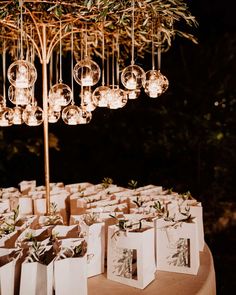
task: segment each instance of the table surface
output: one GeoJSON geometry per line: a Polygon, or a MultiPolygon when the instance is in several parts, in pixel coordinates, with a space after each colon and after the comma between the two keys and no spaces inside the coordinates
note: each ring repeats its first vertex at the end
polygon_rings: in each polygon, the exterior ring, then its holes
{"type": "Polygon", "coordinates": [[[193,275],[176,273],[163,271],[156,271],[156,279],[151,283],[143,290],[132,287],[119,283],[106,279],[106,274],[99,275],[88,279],[88,295],[134,295],[138,294],[151,295],[198,295],[216,295],[216,289],[215,274],[214,263],[211,252],[207,245],[205,243],[204,251],[200,252],[200,265],[199,270],[197,275],[193,275]]]}

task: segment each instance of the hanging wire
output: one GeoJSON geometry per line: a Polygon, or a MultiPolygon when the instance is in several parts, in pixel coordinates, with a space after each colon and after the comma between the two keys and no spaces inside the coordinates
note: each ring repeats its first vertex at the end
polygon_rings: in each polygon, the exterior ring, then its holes
{"type": "Polygon", "coordinates": [[[115,48],[114,36],[112,39],[112,87],[114,90],[115,80],[115,51],[114,46],[115,48]]]}
{"type": "Polygon", "coordinates": [[[105,40],[104,31],[103,29],[102,36],[102,86],[106,85],[105,84],[105,40]]]}
{"type": "Polygon", "coordinates": [[[18,30],[16,44],[16,59],[19,60],[20,58],[21,42],[21,36],[20,25],[21,21],[20,20],[20,16],[18,16],[17,25],[18,30]]]}
{"type": "Polygon", "coordinates": [[[152,70],[155,70],[155,57],[154,59],[155,55],[155,51],[154,40],[154,20],[152,20],[152,27],[151,31],[152,37],[152,70]]]}
{"type": "Polygon", "coordinates": [[[4,39],[3,42],[3,46],[2,61],[3,77],[3,93],[4,103],[6,103],[6,44],[4,39]]]}
{"type": "Polygon", "coordinates": [[[50,70],[50,79],[49,83],[50,89],[52,87],[53,79],[53,50],[50,58],[49,72],[50,70]]]}
{"type": "Polygon", "coordinates": [[[72,24],[71,40],[71,83],[72,97],[71,104],[74,105],[74,84],[73,75],[73,71],[74,65],[73,67],[74,52],[73,54],[74,50],[74,37],[73,26],[72,24]]]}
{"type": "Polygon", "coordinates": [[[88,46],[87,41],[88,43],[87,38],[88,40],[87,31],[87,23],[85,23],[85,58],[89,57],[88,56],[88,46]]]}
{"type": "Polygon", "coordinates": [[[136,1],[132,0],[132,29],[131,33],[132,41],[132,46],[131,61],[131,65],[134,65],[134,14],[135,6],[135,2],[136,1]]]}
{"type": "Polygon", "coordinates": [[[110,76],[109,78],[110,73],[110,69],[109,54],[109,44],[107,47],[107,86],[109,86],[110,82],[110,76]]]}
{"type": "Polygon", "coordinates": [[[116,38],[117,56],[116,65],[116,70],[117,78],[116,76],[117,80],[117,85],[119,86],[120,81],[119,78],[119,65],[120,55],[119,40],[119,31],[116,38]]]}
{"type": "Polygon", "coordinates": [[[160,21],[160,17],[158,17],[158,23],[157,30],[158,28],[157,36],[158,50],[157,54],[157,58],[158,70],[162,69],[161,68],[161,33],[160,28],[161,24],[160,21]]]}
{"type": "Polygon", "coordinates": [[[59,79],[59,83],[62,83],[62,26],[61,17],[60,20],[60,62],[59,67],[60,65],[59,79]]]}
{"type": "Polygon", "coordinates": [[[24,59],[23,50],[23,11],[22,13],[23,7],[23,1],[19,1],[20,9],[20,59],[22,60],[24,59]]]}

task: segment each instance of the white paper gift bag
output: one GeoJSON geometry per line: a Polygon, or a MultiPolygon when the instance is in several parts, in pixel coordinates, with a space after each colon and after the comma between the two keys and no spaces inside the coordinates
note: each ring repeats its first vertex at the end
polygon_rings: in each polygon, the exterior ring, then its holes
{"type": "Polygon", "coordinates": [[[42,215],[46,214],[47,210],[46,212],[46,199],[44,198],[37,198],[39,199],[35,199],[33,200],[34,210],[34,214],[37,215],[42,215]]]}
{"type": "Polygon", "coordinates": [[[0,214],[4,213],[5,212],[9,212],[10,210],[10,200],[8,199],[0,199],[0,214]]]}
{"type": "Polygon", "coordinates": [[[31,295],[53,295],[53,266],[55,255],[53,251],[53,246],[46,246],[42,243],[39,243],[40,246],[36,247],[37,251],[32,252],[33,247],[31,248],[31,252],[28,253],[28,257],[26,259],[22,264],[21,269],[20,292],[19,294],[22,295],[30,294],[31,295]],[[38,259],[35,262],[35,256],[38,259]],[[40,252],[40,250],[42,254],[36,254],[40,252]]]}
{"type": "Polygon", "coordinates": [[[47,291],[47,275],[46,266],[40,263],[36,262],[30,263],[25,262],[23,263],[22,264],[21,276],[20,291],[20,295],[30,294],[31,295],[44,295],[48,294],[47,291]]]}
{"type": "Polygon", "coordinates": [[[90,277],[97,275],[98,275],[104,272],[105,250],[105,226],[103,222],[97,223],[91,224],[93,225],[88,225],[83,222],[79,225],[81,226],[81,230],[84,235],[88,245],[87,248],[87,276],[90,277]]]}
{"type": "Polygon", "coordinates": [[[197,224],[194,222],[190,223],[184,222],[166,221],[163,219],[156,219],[154,222],[155,226],[156,244],[155,242],[156,254],[156,262],[157,270],[167,271],[174,272],[192,274],[196,275],[198,271],[200,262],[199,261],[199,250],[198,235],[197,224]]]}
{"type": "Polygon", "coordinates": [[[15,274],[16,264],[16,260],[13,260],[3,266],[0,267],[0,294],[3,295],[14,295],[15,293],[15,281],[16,279],[15,274]]]}
{"type": "Polygon", "coordinates": [[[114,281],[134,287],[141,289],[143,289],[155,279],[155,268],[154,245],[154,229],[152,228],[145,229],[141,232],[120,232],[118,236],[116,233],[119,227],[115,226],[110,226],[108,229],[108,249],[107,272],[107,278],[114,281]]]}
{"type": "Polygon", "coordinates": [[[72,258],[68,258],[61,260],[55,261],[54,267],[55,287],[55,294],[58,295],[87,295],[87,275],[86,271],[87,267],[87,259],[86,254],[84,257],[72,258]]]}
{"type": "Polygon", "coordinates": [[[1,249],[0,250],[0,294],[3,295],[18,295],[19,293],[20,277],[21,265],[22,261],[24,258],[24,254],[17,249],[9,249],[3,248],[1,249]]]}
{"type": "Polygon", "coordinates": [[[19,200],[19,215],[32,215],[33,213],[33,207],[32,198],[28,197],[20,197],[19,200]]]}
{"type": "Polygon", "coordinates": [[[190,202],[185,206],[181,206],[180,208],[181,212],[184,212],[188,207],[189,209],[189,213],[191,216],[196,218],[196,221],[198,229],[198,233],[199,249],[201,251],[203,251],[205,243],[204,236],[203,216],[203,209],[200,202],[196,202],[190,202]]]}

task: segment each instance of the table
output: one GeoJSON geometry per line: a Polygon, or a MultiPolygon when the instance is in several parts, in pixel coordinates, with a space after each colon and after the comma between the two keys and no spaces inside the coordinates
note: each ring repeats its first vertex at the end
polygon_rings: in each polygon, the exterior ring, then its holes
{"type": "Polygon", "coordinates": [[[105,274],[93,277],[88,279],[88,295],[138,295],[136,294],[152,295],[216,295],[216,287],[215,274],[214,263],[211,252],[206,243],[204,249],[200,254],[200,265],[199,270],[197,275],[192,275],[161,271],[156,271],[156,279],[151,283],[143,290],[124,285],[107,279],[105,274]]]}

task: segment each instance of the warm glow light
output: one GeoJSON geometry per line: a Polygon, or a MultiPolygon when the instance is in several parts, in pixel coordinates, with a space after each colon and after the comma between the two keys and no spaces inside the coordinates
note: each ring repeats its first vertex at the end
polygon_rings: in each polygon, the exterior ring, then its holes
{"type": "Polygon", "coordinates": [[[81,115],[81,110],[78,106],[74,105],[70,105],[63,109],[62,114],[62,118],[65,123],[69,125],[75,125],[79,124],[79,120],[81,115]]]}
{"type": "Polygon", "coordinates": [[[100,79],[101,73],[100,69],[97,63],[93,61],[88,58],[84,58],[86,59],[82,60],[75,65],[73,72],[75,81],[82,86],[93,86],[98,83],[99,79],[100,79]]]}
{"type": "Polygon", "coordinates": [[[8,90],[8,96],[10,101],[14,104],[23,106],[28,104],[31,103],[32,97],[31,89],[29,88],[16,88],[12,85],[11,84],[8,90]]]}
{"type": "Polygon", "coordinates": [[[81,91],[81,107],[87,111],[91,112],[92,111],[96,109],[97,105],[95,101],[92,97],[91,87],[83,87],[83,89],[81,91]]]}
{"type": "Polygon", "coordinates": [[[159,70],[151,70],[146,73],[146,79],[144,87],[145,91],[145,92],[149,97],[153,98],[157,98],[167,90],[169,85],[168,79],[162,74],[161,74],[159,70]]]}
{"type": "Polygon", "coordinates": [[[13,119],[13,111],[12,109],[7,107],[2,107],[4,108],[0,109],[0,126],[5,127],[10,126],[14,123],[12,121],[13,119]]]}
{"type": "Polygon", "coordinates": [[[13,108],[13,124],[16,125],[20,125],[24,123],[22,116],[23,112],[23,109],[20,107],[17,107],[13,108]]]}
{"type": "Polygon", "coordinates": [[[123,70],[121,76],[121,81],[125,88],[129,89],[130,90],[140,89],[143,85],[145,82],[145,74],[144,70],[140,67],[136,65],[130,65],[123,70]]]}
{"type": "Polygon", "coordinates": [[[38,126],[43,122],[44,116],[43,111],[39,106],[35,105],[28,105],[24,111],[23,112],[22,116],[25,123],[29,126],[38,126]]]}
{"type": "Polygon", "coordinates": [[[72,98],[72,92],[69,86],[65,84],[61,83],[59,83],[54,85],[50,88],[49,95],[49,103],[57,108],[57,107],[66,106],[71,102],[72,98]]]}
{"type": "Polygon", "coordinates": [[[108,103],[110,94],[110,88],[107,86],[98,86],[94,91],[92,95],[92,98],[95,103],[99,107],[108,107],[108,103]]]}
{"type": "Polygon", "coordinates": [[[15,87],[18,88],[28,88],[33,86],[36,81],[37,77],[37,72],[33,64],[25,60],[18,60],[13,63],[12,63],[8,69],[7,75],[10,83],[15,87]]]}
{"type": "Polygon", "coordinates": [[[109,96],[108,107],[111,109],[116,109],[121,108],[125,106],[128,100],[128,98],[127,91],[120,89],[119,86],[115,85],[116,86],[111,86],[110,93],[109,91],[109,96]]]}

